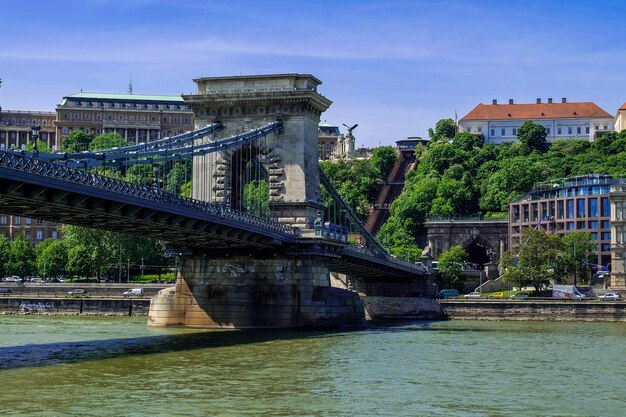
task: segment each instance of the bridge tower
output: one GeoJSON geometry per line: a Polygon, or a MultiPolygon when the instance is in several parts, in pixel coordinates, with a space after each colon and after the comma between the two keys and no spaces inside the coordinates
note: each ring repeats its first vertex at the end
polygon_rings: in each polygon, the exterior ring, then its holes
{"type": "MultiPolygon", "coordinates": [[[[331,287],[329,253],[346,244],[326,241],[309,231],[295,243],[263,248],[254,244],[210,249],[192,248],[189,253],[181,253],[177,287],[161,291],[151,302],[149,323],[153,325],[179,325],[195,327],[221,327],[234,328],[362,325],[364,321],[363,303],[355,292],[331,287]]],[[[263,156],[263,162],[256,163],[268,168],[271,217],[281,223],[302,229],[312,229],[322,207],[321,203],[318,146],[318,127],[321,113],[332,103],[316,91],[321,81],[309,74],[265,75],[197,78],[197,94],[183,95],[184,100],[193,109],[197,130],[220,121],[224,127],[220,137],[228,137],[260,128],[278,120],[282,121],[282,130],[270,143],[256,142],[245,146],[257,147],[252,153],[263,156]]],[[[192,198],[225,205],[235,209],[243,186],[236,183],[238,171],[231,166],[242,163],[239,151],[225,150],[218,156],[196,156],[193,161],[192,198]]]]}
{"type": "MultiPolygon", "coordinates": [[[[206,77],[195,79],[197,90],[196,94],[182,95],[185,101],[193,110],[197,129],[216,122],[224,123],[223,136],[230,136],[252,130],[278,120],[283,122],[282,132],[266,151],[271,163],[270,205],[273,218],[282,223],[301,228],[311,229],[318,212],[322,208],[319,184],[318,129],[321,114],[332,102],[317,92],[320,80],[310,74],[274,74],[219,77],[206,77]]],[[[193,198],[229,204],[229,195],[237,190],[234,181],[225,166],[229,160],[197,157],[193,165],[194,178],[192,192],[193,198]],[[209,185],[199,179],[220,177],[219,184],[209,185]]]]}

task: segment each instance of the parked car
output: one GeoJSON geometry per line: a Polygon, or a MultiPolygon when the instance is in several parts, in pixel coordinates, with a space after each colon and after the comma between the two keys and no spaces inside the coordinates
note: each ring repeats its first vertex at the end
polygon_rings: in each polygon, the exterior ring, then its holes
{"type": "Polygon", "coordinates": [[[492,294],[487,298],[496,299],[504,299],[505,297],[505,296],[504,292],[496,292],[492,294]]]}
{"type": "Polygon", "coordinates": [[[479,292],[472,292],[468,294],[466,294],[465,293],[464,298],[469,299],[478,299],[482,298],[482,294],[479,292]]]}
{"type": "Polygon", "coordinates": [[[525,299],[529,298],[529,294],[525,293],[517,293],[512,295],[508,298],[513,299],[525,299]]]}
{"type": "Polygon", "coordinates": [[[69,291],[68,294],[69,296],[76,295],[82,295],[86,294],[86,290],[82,289],[74,289],[76,290],[69,291]]]}
{"type": "Polygon", "coordinates": [[[0,294],[7,295],[12,293],[12,290],[9,288],[0,288],[0,294]]]}
{"type": "Polygon", "coordinates": [[[458,290],[454,289],[444,289],[439,292],[440,298],[454,298],[459,296],[460,295],[458,290]]]}
{"type": "Polygon", "coordinates": [[[621,295],[617,293],[611,292],[610,292],[603,295],[598,296],[598,299],[607,301],[611,300],[616,301],[620,299],[621,299],[621,295]]]}
{"type": "Polygon", "coordinates": [[[123,294],[124,297],[143,297],[144,293],[144,292],[143,288],[134,288],[126,291],[123,294]]]}
{"type": "Polygon", "coordinates": [[[11,277],[7,277],[3,280],[6,282],[22,282],[22,278],[18,276],[9,276],[11,277]]]}
{"type": "Polygon", "coordinates": [[[36,277],[35,277],[31,279],[30,282],[35,283],[43,283],[44,281],[43,279],[36,277]]]}

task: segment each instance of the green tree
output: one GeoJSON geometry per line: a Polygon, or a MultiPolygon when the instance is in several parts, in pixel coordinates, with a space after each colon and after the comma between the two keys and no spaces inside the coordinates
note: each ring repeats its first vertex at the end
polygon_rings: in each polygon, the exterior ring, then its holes
{"type": "Polygon", "coordinates": [[[454,136],[452,144],[456,147],[461,149],[465,151],[472,151],[476,149],[480,149],[483,145],[483,140],[480,136],[472,134],[468,132],[461,132],[454,136]]]}
{"type": "Polygon", "coordinates": [[[485,184],[485,190],[480,200],[480,208],[486,211],[505,211],[509,203],[518,198],[525,192],[530,191],[535,183],[542,179],[542,174],[539,167],[526,157],[520,156],[505,160],[501,164],[501,168],[488,179],[485,184]]]}
{"type": "Polygon", "coordinates": [[[14,239],[10,246],[8,260],[6,265],[7,273],[8,275],[31,276],[35,270],[36,255],[34,250],[23,234],[14,239]]]}
{"type": "Polygon", "coordinates": [[[398,158],[397,151],[391,146],[380,146],[374,150],[371,162],[376,169],[378,169],[380,177],[384,179],[388,177],[392,170],[398,158]]]}
{"type": "Polygon", "coordinates": [[[543,152],[547,150],[547,144],[546,139],[547,135],[545,127],[541,125],[533,123],[532,121],[527,121],[518,128],[517,133],[518,140],[532,150],[536,150],[540,152],[543,152]]]}
{"type": "Polygon", "coordinates": [[[93,262],[91,257],[92,253],[86,246],[82,245],[70,247],[68,254],[68,258],[67,269],[70,274],[80,276],[90,276],[96,272],[96,266],[93,262]]]}
{"type": "Polygon", "coordinates": [[[114,147],[122,147],[130,145],[131,143],[130,141],[126,140],[120,135],[116,131],[111,133],[103,133],[97,136],[90,142],[88,146],[90,151],[97,151],[101,150],[110,149],[114,147]]]}
{"type": "Polygon", "coordinates": [[[429,128],[429,136],[432,142],[443,141],[447,141],[451,139],[455,136],[456,132],[456,124],[452,119],[448,118],[446,119],[442,119],[437,122],[434,130],[429,128]]]}
{"type": "Polygon", "coordinates": [[[438,258],[438,272],[441,277],[448,282],[448,286],[453,287],[460,287],[466,282],[466,276],[463,271],[463,264],[467,259],[468,255],[461,245],[454,245],[449,250],[440,254],[438,258]]]}
{"type": "Polygon", "coordinates": [[[4,277],[4,276],[8,275],[6,262],[9,258],[10,251],[11,245],[8,239],[4,235],[0,235],[0,277],[4,277]]]}
{"type": "Polygon", "coordinates": [[[561,244],[559,236],[547,233],[542,229],[537,229],[529,227],[523,229],[521,239],[520,245],[515,252],[511,251],[507,252],[503,257],[501,261],[501,269],[504,273],[504,280],[516,286],[521,288],[527,285],[533,285],[537,291],[548,284],[556,276],[557,260],[561,244]]]}
{"type": "Polygon", "coordinates": [[[562,236],[560,244],[560,253],[558,258],[556,280],[560,282],[567,276],[582,277],[587,276],[590,272],[590,258],[595,257],[594,252],[597,248],[597,244],[592,238],[590,233],[580,232],[571,232],[562,236]]]}
{"type": "Polygon", "coordinates": [[[89,144],[91,143],[95,136],[92,132],[88,134],[81,130],[74,130],[64,137],[62,143],[61,149],[63,152],[74,153],[80,152],[84,151],[89,150],[89,144]]]}
{"type": "MultiPolygon", "coordinates": [[[[52,151],[51,147],[45,142],[40,140],[37,140],[37,151],[40,152],[47,153],[51,153],[52,151]]],[[[26,152],[30,152],[34,151],[34,144],[32,143],[28,143],[25,148],[26,152]]]]}
{"type": "Polygon", "coordinates": [[[269,218],[270,214],[269,201],[269,187],[267,181],[260,179],[262,180],[256,180],[249,183],[244,186],[243,195],[243,202],[247,212],[255,215],[261,217],[269,218]]]}
{"type": "Polygon", "coordinates": [[[65,274],[68,262],[68,251],[66,246],[63,241],[59,240],[46,239],[36,246],[37,258],[37,268],[38,274],[44,277],[52,276],[56,277],[60,275],[65,274]]]}

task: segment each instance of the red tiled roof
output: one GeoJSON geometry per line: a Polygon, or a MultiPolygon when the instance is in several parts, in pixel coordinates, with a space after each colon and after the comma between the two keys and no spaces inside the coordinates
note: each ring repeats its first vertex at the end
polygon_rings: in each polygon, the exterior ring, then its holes
{"type": "Polygon", "coordinates": [[[618,109],[621,110],[626,110],[626,103],[625,103],[618,109]]]}
{"type": "Polygon", "coordinates": [[[487,105],[482,103],[478,105],[460,120],[462,121],[473,120],[496,120],[519,119],[532,119],[579,118],[597,118],[604,117],[609,118],[613,117],[594,103],[590,102],[574,102],[570,103],[551,103],[529,104],[495,104],[487,105]]]}

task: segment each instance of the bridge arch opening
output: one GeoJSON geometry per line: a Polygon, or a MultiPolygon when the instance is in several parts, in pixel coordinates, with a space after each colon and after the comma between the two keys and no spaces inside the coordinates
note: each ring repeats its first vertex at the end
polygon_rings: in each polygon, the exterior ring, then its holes
{"type": "Polygon", "coordinates": [[[488,248],[480,242],[474,241],[469,244],[464,247],[464,248],[468,255],[468,264],[475,264],[479,266],[483,266],[491,261],[490,257],[488,253],[488,248]]]}

